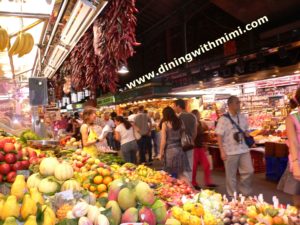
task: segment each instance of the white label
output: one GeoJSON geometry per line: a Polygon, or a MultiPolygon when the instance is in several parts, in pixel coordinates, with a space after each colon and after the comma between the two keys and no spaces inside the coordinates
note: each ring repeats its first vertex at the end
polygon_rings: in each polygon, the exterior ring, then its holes
{"type": "Polygon", "coordinates": [[[68,190],[66,191],[60,192],[54,195],[57,197],[60,197],[66,200],[70,200],[74,199],[73,191],[72,190],[68,190]]]}

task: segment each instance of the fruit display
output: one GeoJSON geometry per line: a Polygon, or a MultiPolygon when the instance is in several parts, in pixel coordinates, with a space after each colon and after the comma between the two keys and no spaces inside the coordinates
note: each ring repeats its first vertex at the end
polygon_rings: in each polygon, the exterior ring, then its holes
{"type": "Polygon", "coordinates": [[[32,35],[29,33],[23,33],[21,32],[17,37],[15,41],[10,48],[8,52],[9,54],[9,56],[18,55],[18,57],[21,57],[29,53],[30,53],[33,48],[34,44],[34,40],[32,35]]]}
{"type": "Polygon", "coordinates": [[[19,224],[22,220],[27,225],[42,224],[44,225],[49,224],[55,225],[56,221],[56,217],[53,210],[50,206],[46,205],[44,199],[42,195],[37,189],[33,188],[29,190],[26,184],[24,175],[18,175],[12,185],[11,189],[11,193],[5,198],[0,198],[0,218],[3,223],[8,225],[13,224],[19,224]]]}
{"type": "Polygon", "coordinates": [[[24,144],[27,144],[27,140],[39,140],[41,139],[37,134],[30,130],[25,130],[27,131],[22,132],[19,138],[19,141],[24,144]]]}

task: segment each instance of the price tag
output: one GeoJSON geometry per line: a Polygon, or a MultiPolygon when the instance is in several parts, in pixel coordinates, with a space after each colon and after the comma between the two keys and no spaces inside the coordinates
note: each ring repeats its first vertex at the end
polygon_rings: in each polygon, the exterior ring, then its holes
{"type": "Polygon", "coordinates": [[[68,190],[66,191],[60,192],[54,195],[57,197],[59,197],[66,200],[70,200],[74,199],[73,191],[72,190],[68,190]]]}
{"type": "Polygon", "coordinates": [[[26,177],[27,179],[30,175],[30,171],[28,170],[18,170],[17,173],[17,175],[22,175],[26,177]]]}

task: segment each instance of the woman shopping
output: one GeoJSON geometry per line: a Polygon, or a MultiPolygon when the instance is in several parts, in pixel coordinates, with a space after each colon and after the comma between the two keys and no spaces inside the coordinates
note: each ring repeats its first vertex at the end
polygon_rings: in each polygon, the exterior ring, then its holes
{"type": "Polygon", "coordinates": [[[136,154],[137,154],[138,147],[133,128],[131,123],[125,119],[121,116],[117,116],[115,119],[116,126],[115,133],[115,138],[116,140],[121,142],[121,150],[123,157],[126,162],[135,163],[137,162],[136,154]]]}
{"type": "Polygon", "coordinates": [[[86,108],[83,113],[83,123],[80,129],[81,137],[82,142],[83,150],[93,157],[97,157],[98,153],[98,151],[96,145],[100,141],[96,132],[94,131],[93,126],[97,116],[96,115],[96,110],[93,108],[86,108]]]}
{"type": "Polygon", "coordinates": [[[198,122],[197,131],[197,135],[194,141],[193,165],[192,174],[192,185],[193,185],[195,189],[200,190],[200,188],[196,180],[197,174],[198,165],[202,165],[202,167],[204,171],[204,178],[205,186],[208,188],[213,188],[217,186],[211,182],[211,175],[210,166],[206,153],[206,149],[204,145],[205,137],[205,133],[208,129],[207,125],[204,123],[200,121],[200,114],[198,110],[193,110],[192,112],[196,117],[198,122]]]}
{"type": "Polygon", "coordinates": [[[190,183],[187,177],[183,175],[183,171],[191,171],[186,155],[183,151],[181,143],[181,137],[183,129],[183,123],[176,115],[174,110],[170,107],[163,108],[163,117],[161,125],[161,133],[160,154],[159,159],[164,160],[165,164],[165,171],[178,178],[185,181],[189,184],[190,183]]]}
{"type": "Polygon", "coordinates": [[[299,109],[296,113],[289,115],[286,120],[286,128],[288,140],[289,152],[289,164],[287,169],[285,173],[282,177],[279,184],[279,189],[281,189],[285,192],[289,194],[293,195],[294,206],[300,209],[300,88],[298,88],[295,97],[290,101],[290,105],[292,109],[299,109]]]}

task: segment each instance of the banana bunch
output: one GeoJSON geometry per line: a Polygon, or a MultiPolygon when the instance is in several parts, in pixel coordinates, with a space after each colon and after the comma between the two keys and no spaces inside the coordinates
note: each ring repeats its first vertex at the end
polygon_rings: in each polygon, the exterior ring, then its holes
{"type": "Polygon", "coordinates": [[[0,52],[5,50],[8,46],[9,42],[9,37],[8,33],[5,29],[0,27],[0,52]]]}
{"type": "Polygon", "coordinates": [[[19,34],[14,43],[9,50],[9,56],[17,55],[17,53],[19,57],[21,57],[26,54],[30,53],[34,45],[34,40],[31,34],[29,33],[22,33],[20,34],[19,34]]]}

